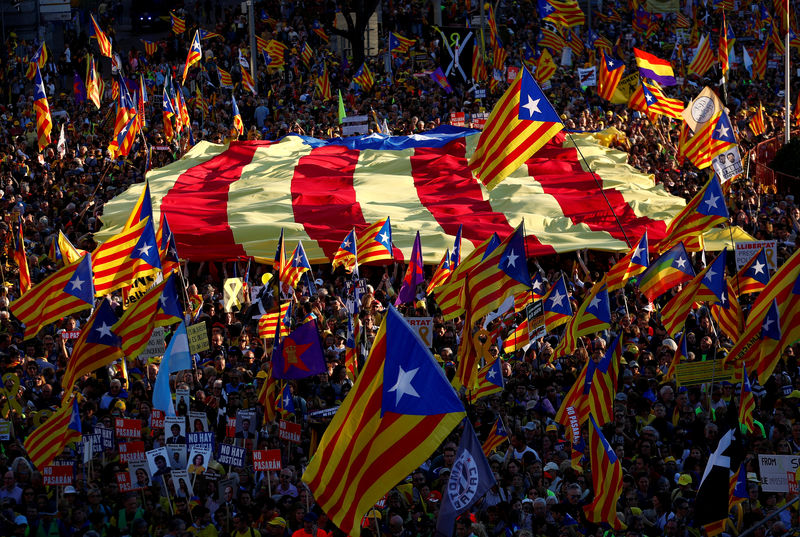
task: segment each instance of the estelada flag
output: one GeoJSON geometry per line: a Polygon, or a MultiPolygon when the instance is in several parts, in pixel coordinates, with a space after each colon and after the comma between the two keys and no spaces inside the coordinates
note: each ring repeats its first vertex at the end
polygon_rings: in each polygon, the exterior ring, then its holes
{"type": "Polygon", "coordinates": [[[464,407],[439,366],[424,343],[395,309],[390,306],[376,336],[364,367],[350,393],[334,416],[321,439],[319,447],[302,477],[318,503],[338,528],[352,537],[360,537],[360,519],[380,498],[428,458],[465,416],[464,407]]]}

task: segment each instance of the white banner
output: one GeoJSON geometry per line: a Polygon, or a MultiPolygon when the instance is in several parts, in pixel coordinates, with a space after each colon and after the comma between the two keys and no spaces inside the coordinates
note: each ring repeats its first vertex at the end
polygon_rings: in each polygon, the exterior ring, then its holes
{"type": "Polygon", "coordinates": [[[765,253],[770,271],[774,273],[777,267],[777,240],[766,240],[760,241],[735,242],[735,256],[738,271],[761,247],[765,248],[765,253]]]}
{"type": "Polygon", "coordinates": [[[781,493],[797,492],[797,482],[796,475],[799,465],[800,457],[793,455],[766,455],[758,454],[762,492],[783,492],[781,493]]]}
{"type": "Polygon", "coordinates": [[[588,68],[578,68],[579,84],[581,86],[589,87],[597,85],[597,76],[596,65],[588,68]]]}

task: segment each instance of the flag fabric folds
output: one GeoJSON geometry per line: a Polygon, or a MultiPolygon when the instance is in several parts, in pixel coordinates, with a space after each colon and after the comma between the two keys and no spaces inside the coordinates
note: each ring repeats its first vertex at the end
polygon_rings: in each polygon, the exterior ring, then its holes
{"type": "Polygon", "coordinates": [[[132,227],[107,240],[91,253],[95,279],[94,283],[97,296],[104,296],[119,288],[127,285],[136,278],[148,276],[161,270],[158,244],[156,239],[151,217],[147,217],[132,227]]]}
{"type": "Polygon", "coordinates": [[[52,118],[43,80],[37,63],[35,67],[34,92],[34,107],[36,118],[36,127],[39,151],[42,151],[51,141],[50,134],[52,130],[52,118]]]}
{"type": "Polygon", "coordinates": [[[549,333],[553,329],[567,322],[573,313],[563,275],[550,287],[543,297],[545,325],[549,333]]]}
{"type": "Polygon", "coordinates": [[[392,306],[385,316],[364,366],[350,394],[339,408],[321,439],[319,447],[302,477],[319,505],[342,531],[353,537],[360,537],[360,519],[384,494],[427,459],[465,415],[463,406],[424,343],[392,306]]]}
{"type": "Polygon", "coordinates": [[[741,425],[745,426],[748,432],[753,432],[755,428],[753,413],[756,407],[756,405],[749,378],[745,365],[743,365],[741,391],[739,405],[739,416],[738,420],[741,425]]]}
{"type": "Polygon", "coordinates": [[[352,267],[355,265],[356,259],[356,253],[357,241],[355,228],[348,233],[335,253],[332,262],[332,270],[335,270],[339,266],[343,266],[348,272],[352,271],[352,267]]]}
{"type": "Polygon", "coordinates": [[[244,127],[241,115],[236,101],[234,95],[231,96],[232,102],[233,127],[240,137],[244,132],[244,127]]]}
{"type": "Polygon", "coordinates": [[[168,416],[176,416],[169,380],[172,373],[192,368],[192,363],[185,323],[181,322],[173,334],[163,356],[153,389],[153,408],[161,410],[168,416]]]}
{"type": "Polygon", "coordinates": [[[418,286],[424,283],[424,263],[423,265],[419,230],[416,235],[411,257],[400,289],[395,304],[396,305],[412,302],[416,300],[418,286]]]}
{"type": "Polygon", "coordinates": [[[613,265],[608,271],[605,279],[608,291],[612,291],[623,288],[630,279],[645,271],[649,267],[648,252],[648,240],[646,231],[638,242],[626,255],[613,265]]]}
{"type": "Polygon", "coordinates": [[[598,81],[597,92],[599,96],[608,101],[610,101],[620,81],[625,70],[625,64],[620,60],[612,56],[603,49],[601,55],[598,81]]]}
{"type": "Polygon", "coordinates": [[[30,460],[40,472],[47,466],[62,452],[68,443],[82,440],[82,429],[77,399],[73,399],[71,403],[62,406],[56,411],[43,423],[34,429],[24,440],[24,446],[30,460]]]}
{"type": "Polygon", "coordinates": [[[754,293],[759,293],[764,289],[770,278],[770,272],[766,256],[766,250],[762,246],[756,252],[741,268],[730,280],[739,295],[754,293]]]}
{"type": "Polygon", "coordinates": [[[652,302],[657,298],[679,284],[689,281],[696,276],[683,243],[679,242],[671,248],[652,263],[646,271],[639,277],[638,284],[640,292],[652,302]]]}
{"type": "Polygon", "coordinates": [[[452,467],[451,472],[442,497],[442,504],[436,524],[436,534],[451,537],[457,517],[467,510],[485,495],[488,490],[496,484],[496,479],[471,424],[469,419],[465,419],[461,438],[452,467]]]}
{"type": "Polygon", "coordinates": [[[757,136],[764,134],[766,131],[766,127],[764,117],[764,113],[763,106],[760,101],[755,113],[750,117],[749,126],[753,134],[757,136]]]}
{"type": "Polygon", "coordinates": [[[179,34],[183,33],[186,29],[186,24],[185,20],[177,16],[174,12],[170,12],[170,16],[171,28],[175,34],[179,34]]]}
{"type": "MultiPolygon", "coordinates": [[[[291,303],[287,301],[280,305],[279,309],[267,313],[260,317],[258,325],[258,333],[260,338],[272,338],[275,334],[279,322],[286,318],[290,317],[291,303]]],[[[281,337],[288,336],[290,332],[290,325],[282,322],[280,335],[281,337]]]]}
{"type": "Polygon", "coordinates": [[[393,260],[392,234],[391,219],[388,217],[379,220],[368,226],[360,233],[358,233],[357,250],[357,258],[359,264],[369,264],[375,262],[393,260]]]}
{"type": "Polygon", "coordinates": [[[93,306],[95,293],[93,285],[91,256],[86,255],[75,263],[66,265],[33,287],[9,305],[10,312],[25,326],[24,339],[32,338],[46,325],[63,317],[89,308],[93,306]]]}
{"type": "MultiPolygon", "coordinates": [[[[18,268],[20,294],[26,293],[32,287],[32,282],[28,266],[23,233],[23,223],[21,215],[18,213],[16,230],[13,235],[13,256],[18,268]]],[[[54,243],[56,242],[54,238],[54,243]]]]}
{"type": "Polygon", "coordinates": [[[622,479],[623,475],[621,463],[613,449],[604,436],[594,417],[590,415],[589,438],[589,447],[592,471],[591,473],[594,498],[592,502],[583,508],[587,519],[591,522],[600,523],[605,523],[617,530],[626,528],[625,524],[621,521],[617,515],[616,505],[622,491],[622,479]]]}
{"type": "Polygon", "coordinates": [[[67,367],[63,377],[62,385],[64,393],[61,403],[65,403],[71,397],[73,389],[81,376],[86,375],[123,357],[120,347],[121,343],[120,337],[111,330],[118,320],[109,301],[103,299],[88,320],[74,344],[72,353],[67,362],[67,367]]]}
{"type": "Polygon", "coordinates": [[[681,100],[667,97],[657,86],[650,84],[642,80],[642,89],[648,110],[655,113],[665,115],[672,118],[682,120],[681,114],[684,109],[684,104],[681,100]]]}
{"type": "Polygon", "coordinates": [[[370,91],[373,85],[375,80],[373,74],[365,62],[358,70],[355,74],[353,80],[355,82],[365,91],[370,91]]]}
{"type": "Polygon", "coordinates": [[[764,385],[771,375],[781,356],[780,352],[770,352],[775,349],[781,349],[786,345],[800,338],[800,252],[795,252],[775,273],[753,304],[742,335],[726,357],[726,361],[738,365],[744,363],[750,372],[757,375],[760,384],[764,385]],[[774,340],[777,333],[769,322],[779,325],[781,336],[777,343],[758,343],[765,335],[774,340]],[[768,316],[773,308],[778,311],[768,316]]]}
{"type": "Polygon", "coordinates": [[[490,191],[527,160],[563,128],[560,118],[527,69],[523,66],[514,82],[507,90],[495,106],[480,136],[475,152],[470,160],[469,165],[473,172],[490,191]]]}
{"type": "Polygon", "coordinates": [[[451,266],[450,252],[448,248],[445,253],[433,274],[426,289],[426,294],[430,295],[430,294],[434,293],[435,288],[439,287],[445,283],[449,278],[452,272],[451,266]]]}
{"type": "Polygon", "coordinates": [[[499,415],[482,446],[482,450],[487,457],[501,445],[505,442],[509,440],[509,435],[499,415]]]}
{"type": "Polygon", "coordinates": [[[198,30],[196,31],[192,40],[191,46],[188,52],[183,72],[182,80],[181,84],[185,84],[188,71],[191,66],[201,61],[202,57],[202,52],[198,30]]]}
{"type": "Polygon", "coordinates": [[[729,429],[725,434],[721,436],[716,449],[709,458],[697,491],[695,502],[694,516],[694,527],[703,528],[709,537],[717,535],[723,531],[730,507],[730,477],[739,468],[745,456],[736,429],[729,429]]]}
{"type": "Polygon", "coordinates": [[[700,235],[704,232],[716,226],[727,222],[729,215],[721,185],[718,178],[715,174],[670,223],[665,238],[656,245],[656,251],[663,252],[683,241],[687,241],[700,235]]]}
{"type": "Polygon", "coordinates": [[[499,245],[499,238],[494,234],[487,239],[468,255],[453,271],[448,281],[435,290],[437,297],[437,301],[445,319],[448,320],[464,314],[466,305],[466,297],[464,291],[467,276],[481,261],[499,245]]]}
{"type": "Polygon", "coordinates": [[[634,47],[636,62],[641,76],[652,80],[663,86],[671,86],[677,84],[671,63],[667,60],[660,59],[654,55],[634,47]]]}
{"type": "Polygon", "coordinates": [[[502,367],[503,363],[502,359],[499,357],[494,360],[483,367],[478,374],[476,389],[470,393],[470,399],[473,401],[492,394],[501,392],[505,387],[502,367]]]}
{"type": "Polygon", "coordinates": [[[708,34],[704,34],[695,50],[695,54],[688,67],[689,73],[694,73],[701,77],[705,74],[715,61],[715,56],[710,46],[708,34]]]}
{"type": "Polygon", "coordinates": [[[94,35],[97,40],[98,46],[102,55],[112,59],[112,45],[109,39],[97,23],[93,15],[90,15],[91,20],[93,25],[94,35]]]}
{"type": "Polygon", "coordinates": [[[142,297],[129,307],[112,328],[113,332],[119,335],[122,340],[122,349],[127,359],[134,359],[145,349],[155,327],[170,325],[183,319],[183,312],[179,304],[177,283],[177,277],[173,273],[146,292],[142,297]]]}
{"type": "Polygon", "coordinates": [[[393,54],[405,54],[409,52],[411,46],[415,45],[416,40],[407,38],[395,32],[391,32],[389,38],[389,51],[393,54]]]}
{"type": "Polygon", "coordinates": [[[274,347],[272,358],[273,369],[272,374],[276,379],[295,379],[306,378],[321,373],[325,371],[325,361],[317,330],[317,323],[312,320],[301,325],[282,340],[274,347]]]}

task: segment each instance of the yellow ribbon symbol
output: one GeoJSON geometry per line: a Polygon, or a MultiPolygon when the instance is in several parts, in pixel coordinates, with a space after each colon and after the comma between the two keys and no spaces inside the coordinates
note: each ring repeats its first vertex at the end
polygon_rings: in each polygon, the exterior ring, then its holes
{"type": "Polygon", "coordinates": [[[234,307],[238,310],[241,306],[241,300],[240,298],[243,294],[243,282],[241,278],[229,278],[225,280],[223,288],[224,290],[224,308],[226,312],[232,312],[234,307]]]}

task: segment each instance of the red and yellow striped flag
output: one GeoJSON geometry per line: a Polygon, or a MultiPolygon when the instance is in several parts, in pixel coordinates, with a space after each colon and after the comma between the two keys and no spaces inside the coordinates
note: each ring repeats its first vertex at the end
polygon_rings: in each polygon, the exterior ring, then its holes
{"type": "Polygon", "coordinates": [[[62,406],[43,423],[33,430],[24,441],[24,446],[29,458],[38,470],[42,471],[44,467],[49,465],[64,449],[68,443],[82,440],[82,430],[79,410],[77,404],[77,399],[73,399],[71,403],[62,406]]]}
{"type": "Polygon", "coordinates": [[[452,273],[450,261],[450,253],[448,248],[437,267],[426,289],[426,294],[432,294],[435,288],[439,287],[445,283],[452,273]]]}
{"type": "MultiPolygon", "coordinates": [[[[274,337],[277,329],[278,323],[283,320],[289,310],[291,303],[287,301],[281,305],[279,310],[273,311],[261,316],[258,323],[258,331],[259,337],[269,339],[274,337]]],[[[290,332],[290,327],[281,322],[280,337],[288,336],[290,332]]]]}
{"type": "Polygon", "coordinates": [[[103,299],[83,328],[80,335],[74,345],[72,354],[69,358],[62,382],[64,389],[62,404],[66,402],[72,395],[72,391],[81,377],[109,364],[123,356],[120,346],[121,340],[110,328],[116,324],[118,320],[108,300],[103,299]]]}
{"type": "Polygon", "coordinates": [[[109,39],[97,23],[93,15],[90,15],[93,26],[94,31],[98,44],[101,54],[109,58],[112,58],[112,45],[109,39]]]}
{"type": "Polygon", "coordinates": [[[340,530],[353,537],[360,537],[361,518],[381,497],[428,458],[465,416],[463,406],[438,365],[418,337],[395,309],[390,309],[384,318],[364,367],[350,393],[334,416],[303,476],[318,504],[340,530]]]}
{"type": "Polygon", "coordinates": [[[16,231],[13,236],[13,256],[18,268],[20,294],[24,294],[31,288],[32,284],[31,278],[28,266],[23,233],[23,222],[20,214],[18,214],[16,231]]]}
{"type": "Polygon", "coordinates": [[[126,311],[112,329],[122,340],[122,349],[127,359],[134,359],[145,349],[154,329],[161,326],[166,326],[182,320],[183,314],[180,308],[178,298],[176,276],[172,274],[148,291],[126,311]]]}
{"type": "Polygon", "coordinates": [[[38,65],[35,65],[34,95],[34,107],[36,118],[36,126],[39,152],[41,151],[51,142],[50,135],[52,128],[52,119],[44,85],[38,65]]]}
{"type": "Polygon", "coordinates": [[[186,24],[185,20],[177,16],[174,12],[170,12],[171,29],[175,34],[179,34],[183,33],[186,29],[186,24]]]}
{"type": "Polygon", "coordinates": [[[91,254],[94,271],[95,292],[97,296],[103,296],[127,285],[136,278],[148,276],[161,270],[158,245],[150,216],[130,228],[126,229],[115,235],[102,244],[91,254]]]}
{"type": "Polygon", "coordinates": [[[589,424],[589,446],[592,474],[593,489],[595,496],[591,504],[583,507],[587,520],[596,523],[606,523],[614,529],[625,529],[626,525],[617,516],[617,503],[622,491],[622,480],[623,474],[621,464],[615,452],[604,436],[601,429],[595,421],[594,417],[590,415],[589,424]]]}
{"type": "Polygon", "coordinates": [[[710,46],[708,33],[701,38],[701,40],[696,49],[695,54],[688,67],[689,73],[693,73],[702,77],[713,64],[715,60],[715,56],[710,46]]]}
{"type": "Polygon", "coordinates": [[[279,394],[278,387],[278,381],[273,377],[271,365],[267,365],[266,376],[263,380],[259,392],[258,401],[264,408],[264,418],[266,423],[270,423],[276,420],[277,414],[277,406],[276,402],[279,394]]]}
{"type": "Polygon", "coordinates": [[[469,162],[470,169],[490,191],[533,155],[563,128],[560,118],[527,69],[523,66],[514,82],[503,95],[492,111],[484,129],[481,133],[476,149],[469,162]]]}
{"type": "Polygon", "coordinates": [[[10,304],[9,308],[11,312],[19,321],[25,325],[24,339],[28,339],[36,335],[44,326],[65,316],[92,307],[94,300],[94,290],[92,283],[91,256],[84,256],[78,261],[63,267],[32,288],[10,304]]]}
{"type": "Polygon", "coordinates": [[[766,131],[766,127],[763,112],[763,106],[760,101],[758,107],[749,122],[749,126],[754,135],[757,136],[764,134],[766,131]]]}
{"type": "Polygon", "coordinates": [[[507,431],[500,417],[498,417],[485,441],[482,446],[482,450],[487,457],[501,445],[509,439],[507,431]]]}

